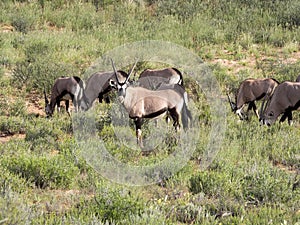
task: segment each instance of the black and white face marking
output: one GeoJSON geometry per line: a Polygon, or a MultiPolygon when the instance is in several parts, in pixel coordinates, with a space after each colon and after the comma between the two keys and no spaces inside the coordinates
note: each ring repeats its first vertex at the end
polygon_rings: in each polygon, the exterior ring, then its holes
{"type": "Polygon", "coordinates": [[[118,84],[120,83],[117,84],[118,95],[121,96],[125,96],[126,94],[126,90],[128,86],[127,83],[118,84]]]}
{"type": "Polygon", "coordinates": [[[274,116],[274,112],[272,110],[269,114],[268,112],[268,117],[273,117],[274,116]]]}
{"type": "Polygon", "coordinates": [[[47,104],[45,107],[46,116],[49,117],[51,117],[53,113],[53,111],[51,109],[50,104],[47,104]]]}

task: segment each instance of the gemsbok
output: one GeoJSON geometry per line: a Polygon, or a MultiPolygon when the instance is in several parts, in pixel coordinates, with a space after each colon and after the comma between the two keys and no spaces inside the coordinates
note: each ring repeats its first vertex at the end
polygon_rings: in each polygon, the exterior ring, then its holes
{"type": "Polygon", "coordinates": [[[144,70],[139,76],[139,77],[137,81],[139,86],[142,87],[152,90],[157,90],[161,84],[178,84],[183,86],[183,81],[182,74],[178,69],[174,68],[166,68],[164,69],[154,69],[156,70],[148,69],[144,70]]]}
{"type": "Polygon", "coordinates": [[[238,115],[241,120],[247,120],[249,111],[252,109],[257,117],[260,119],[255,101],[257,101],[263,99],[268,99],[273,93],[276,87],[278,86],[279,82],[272,78],[258,79],[254,79],[250,78],[241,82],[238,89],[236,96],[236,103],[233,102],[228,94],[227,93],[228,98],[232,111],[238,115]],[[246,104],[248,104],[248,108],[246,114],[244,114],[242,110],[243,108],[246,104]]]}
{"type": "Polygon", "coordinates": [[[280,122],[284,122],[288,117],[288,122],[290,126],[292,123],[292,111],[299,109],[300,105],[300,82],[293,82],[285,81],[278,85],[274,92],[273,96],[270,98],[265,107],[263,110],[261,123],[268,126],[272,125],[281,114],[283,114],[280,120],[280,122]]]}
{"type": "MultiPolygon", "coordinates": [[[[176,84],[161,84],[161,86],[156,90],[165,90],[170,89],[175,91],[179,94],[181,95],[181,96],[184,100],[184,102],[182,110],[182,114],[183,116],[181,117],[182,121],[183,128],[186,129],[189,127],[188,123],[192,121],[192,115],[189,109],[188,108],[188,95],[185,89],[182,85],[176,84]]],[[[167,119],[166,117],[167,123],[169,118],[167,117],[167,119]]]]}
{"type": "Polygon", "coordinates": [[[61,101],[65,101],[66,109],[70,117],[69,104],[69,100],[72,100],[73,105],[76,113],[79,109],[80,100],[84,98],[84,83],[80,78],[76,76],[71,76],[73,77],[63,77],[57,78],[51,90],[51,95],[50,104],[47,97],[45,87],[44,90],[45,106],[45,110],[47,117],[49,117],[53,115],[56,105],[57,107],[57,111],[60,112],[60,103],[61,101]]]}
{"type": "MultiPolygon", "coordinates": [[[[112,89],[109,83],[111,79],[115,80],[115,73],[113,72],[96,72],[89,77],[86,83],[85,91],[85,97],[84,101],[81,101],[81,106],[80,104],[81,109],[85,111],[92,107],[94,101],[98,98],[100,103],[102,103],[104,99],[106,103],[109,103],[110,101],[107,95],[112,89]]],[[[126,81],[125,80],[128,76],[129,75],[125,72],[120,70],[118,72],[118,79],[122,81],[126,81]]]]}
{"type": "Polygon", "coordinates": [[[117,70],[112,59],[112,65],[114,70],[116,81],[110,79],[110,84],[113,88],[117,89],[119,99],[125,108],[128,113],[130,118],[134,120],[136,132],[137,143],[142,149],[143,147],[142,134],[141,127],[143,123],[143,119],[146,118],[150,119],[155,118],[167,113],[170,115],[173,120],[173,125],[176,131],[181,127],[179,122],[181,117],[186,115],[181,113],[185,103],[183,98],[181,94],[177,91],[173,89],[169,88],[162,90],[153,91],[145,88],[136,86],[134,87],[129,85],[128,80],[133,71],[136,64],[135,63],[130,72],[128,76],[124,82],[120,81],[117,76],[117,70]]]}

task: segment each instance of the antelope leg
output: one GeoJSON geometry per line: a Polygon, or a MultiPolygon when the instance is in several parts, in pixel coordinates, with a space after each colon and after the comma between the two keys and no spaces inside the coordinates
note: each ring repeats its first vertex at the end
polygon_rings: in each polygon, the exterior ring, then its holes
{"type": "Polygon", "coordinates": [[[60,112],[60,101],[57,101],[57,112],[60,112]]]}
{"type": "Polygon", "coordinates": [[[292,111],[289,111],[287,115],[288,117],[288,124],[291,125],[292,125],[292,111]]]}
{"type": "Polygon", "coordinates": [[[287,113],[285,112],[282,116],[279,122],[281,123],[284,122],[287,117],[287,113]]]}
{"type": "Polygon", "coordinates": [[[254,112],[258,119],[259,118],[260,118],[257,107],[255,103],[256,102],[252,102],[252,108],[254,112]]]}
{"type": "Polygon", "coordinates": [[[180,129],[179,119],[179,115],[176,110],[176,108],[172,108],[174,109],[170,109],[169,112],[169,113],[173,120],[173,126],[174,126],[176,131],[179,131],[180,129]]]}
{"type": "Polygon", "coordinates": [[[69,100],[67,100],[65,101],[66,109],[66,110],[69,116],[70,116],[69,104],[69,100]]]}
{"type": "Polygon", "coordinates": [[[133,121],[135,122],[136,130],[137,144],[142,148],[143,148],[142,133],[141,127],[142,125],[142,120],[141,118],[137,118],[133,121]]]}
{"type": "Polygon", "coordinates": [[[76,99],[74,97],[73,103],[75,112],[77,113],[78,111],[78,103],[76,99]]]}

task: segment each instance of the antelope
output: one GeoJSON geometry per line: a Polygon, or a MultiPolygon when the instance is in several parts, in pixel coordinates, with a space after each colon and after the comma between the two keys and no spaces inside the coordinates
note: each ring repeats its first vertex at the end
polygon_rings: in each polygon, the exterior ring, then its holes
{"type": "MultiPolygon", "coordinates": [[[[156,118],[164,114],[169,113],[169,114],[173,120],[173,125],[176,131],[181,127],[179,122],[184,104],[184,99],[181,94],[177,91],[173,89],[169,88],[162,90],[153,91],[139,86],[135,87],[129,85],[128,80],[134,69],[136,62],[133,66],[127,78],[122,82],[118,79],[117,75],[117,71],[114,64],[112,59],[112,64],[116,80],[110,80],[110,84],[113,88],[117,89],[119,99],[125,108],[128,113],[130,118],[134,120],[136,133],[137,143],[143,149],[142,133],[141,128],[144,118],[153,119],[151,118],[156,118]]],[[[182,116],[186,116],[183,113],[182,116]]],[[[182,124],[185,126],[187,124],[182,124]]]]}
{"type": "Polygon", "coordinates": [[[273,93],[276,87],[278,86],[279,82],[272,78],[258,79],[254,79],[250,78],[245,80],[240,83],[239,88],[236,95],[236,103],[235,103],[231,100],[229,95],[227,94],[228,98],[232,111],[238,115],[241,120],[248,119],[248,113],[252,108],[256,116],[260,119],[257,108],[255,102],[256,101],[261,100],[262,98],[266,99],[270,97],[273,93]],[[243,108],[246,104],[248,104],[248,108],[246,114],[246,116],[242,110],[243,108]]]}
{"type": "MultiPolygon", "coordinates": [[[[173,67],[174,68],[154,69],[146,69],[140,74],[138,79],[137,82],[138,86],[146,88],[152,90],[157,90],[162,86],[170,84],[170,85],[175,84],[181,85],[183,88],[183,79],[182,74],[178,69],[173,67]]],[[[169,122],[169,118],[167,114],[166,121],[169,122]]],[[[157,124],[157,121],[154,122],[157,124]]],[[[183,94],[183,92],[179,94],[183,94]]]]}
{"type": "MultiPolygon", "coordinates": [[[[182,110],[182,115],[183,113],[182,120],[183,128],[186,129],[188,128],[188,121],[190,121],[192,120],[192,116],[190,111],[188,108],[188,97],[187,93],[185,89],[182,85],[176,84],[161,84],[161,86],[156,90],[163,90],[170,89],[175,90],[178,94],[182,95],[181,96],[184,100],[184,102],[182,110]]],[[[166,119],[168,123],[168,116],[166,119]]]]}
{"type": "Polygon", "coordinates": [[[263,110],[262,119],[261,123],[269,126],[273,124],[279,116],[279,115],[283,114],[280,120],[280,122],[284,122],[288,117],[288,124],[291,125],[292,123],[292,111],[299,109],[300,105],[300,83],[298,82],[293,82],[285,81],[277,86],[272,97],[269,100],[266,105],[265,109],[263,110]]]}
{"type": "Polygon", "coordinates": [[[76,76],[72,76],[74,77],[63,77],[56,79],[56,80],[51,90],[51,95],[50,104],[47,97],[45,87],[44,90],[45,106],[45,110],[47,117],[51,117],[53,115],[55,108],[56,105],[57,107],[58,112],[60,112],[60,103],[61,101],[65,101],[66,109],[70,117],[69,104],[69,100],[72,100],[75,110],[77,113],[80,102],[84,95],[84,84],[82,80],[78,77],[76,76]]]}
{"type": "MultiPolygon", "coordinates": [[[[112,89],[109,83],[111,79],[115,80],[115,73],[113,72],[98,72],[93,74],[88,78],[86,85],[85,91],[85,97],[84,101],[81,101],[81,106],[80,104],[81,109],[86,111],[87,110],[92,106],[97,97],[99,99],[99,103],[102,103],[105,95],[109,93],[112,89]]],[[[128,76],[129,75],[125,72],[120,70],[118,72],[118,79],[124,81],[128,76]]],[[[110,101],[108,97],[106,97],[105,100],[106,103],[109,103],[110,101]]]]}
{"type": "Polygon", "coordinates": [[[158,69],[154,70],[148,69],[144,70],[140,75],[138,79],[138,82],[139,86],[152,90],[154,90],[158,89],[161,84],[179,84],[183,86],[183,81],[182,74],[178,69],[174,68],[166,68],[164,69],[158,69]]]}

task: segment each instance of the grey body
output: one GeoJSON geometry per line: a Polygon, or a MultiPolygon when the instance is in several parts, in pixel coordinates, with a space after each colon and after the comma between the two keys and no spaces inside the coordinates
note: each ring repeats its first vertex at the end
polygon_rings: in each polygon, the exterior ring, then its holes
{"type": "Polygon", "coordinates": [[[162,84],[178,84],[183,85],[183,81],[182,74],[178,69],[174,68],[167,68],[163,69],[159,69],[155,70],[147,69],[143,71],[140,75],[138,79],[138,86],[143,87],[151,90],[155,90],[159,88],[162,84]]]}
{"type": "Polygon", "coordinates": [[[69,115],[70,115],[69,108],[69,102],[71,99],[75,109],[75,112],[77,112],[79,108],[78,107],[82,98],[84,94],[84,84],[82,80],[78,77],[75,76],[71,77],[63,77],[56,79],[56,80],[51,90],[51,94],[50,103],[49,102],[44,89],[45,105],[45,111],[47,116],[52,116],[54,112],[56,105],[58,109],[58,111],[60,111],[60,103],[61,101],[65,101],[66,105],[66,109],[69,115]]]}
{"type": "MultiPolygon", "coordinates": [[[[173,125],[177,131],[180,126],[180,120],[182,109],[184,105],[184,99],[181,94],[177,91],[173,89],[169,88],[162,90],[153,91],[142,87],[136,87],[128,86],[129,84],[128,80],[132,72],[134,67],[133,67],[127,78],[125,82],[121,82],[116,78],[117,83],[111,80],[111,86],[117,89],[119,98],[128,113],[130,118],[134,120],[136,131],[137,143],[142,147],[143,147],[141,126],[143,122],[143,118],[156,118],[166,113],[168,113],[172,117],[173,121],[173,125]]],[[[113,63],[113,67],[116,75],[116,69],[113,63]]]]}
{"type": "Polygon", "coordinates": [[[259,116],[257,108],[255,102],[264,98],[269,98],[273,93],[276,87],[278,86],[279,82],[274,79],[270,78],[260,79],[254,79],[250,78],[241,82],[238,89],[236,96],[236,103],[234,103],[229,99],[231,106],[232,110],[237,114],[239,115],[240,119],[247,119],[247,115],[244,115],[242,111],[243,107],[247,104],[248,104],[247,114],[252,108],[257,118],[261,117],[259,116]]]}
{"type": "Polygon", "coordinates": [[[183,98],[184,102],[181,114],[183,115],[181,117],[183,128],[186,129],[189,127],[188,124],[188,122],[192,120],[192,116],[190,111],[188,108],[188,97],[187,93],[185,89],[182,85],[176,84],[163,84],[157,89],[160,90],[165,90],[170,89],[175,91],[183,98]]]}
{"type": "Polygon", "coordinates": [[[292,82],[286,81],[282,83],[281,83],[275,90],[273,95],[267,104],[263,114],[262,123],[266,125],[270,125],[273,124],[280,115],[283,114],[280,120],[280,122],[284,122],[287,117],[288,119],[288,123],[291,124],[292,122],[292,111],[296,110],[299,108],[300,104],[300,83],[298,82],[292,82]]]}
{"type": "MultiPolygon", "coordinates": [[[[106,94],[110,92],[112,89],[109,83],[110,79],[116,80],[114,72],[99,72],[92,74],[89,78],[86,83],[85,94],[85,100],[81,101],[81,105],[80,105],[83,110],[87,110],[92,106],[94,101],[98,98],[100,103],[102,103],[104,98],[106,94]]],[[[123,71],[118,71],[118,77],[122,82],[126,79],[128,75],[123,71]]],[[[106,103],[109,103],[109,99],[107,96],[105,99],[106,103]]]]}

